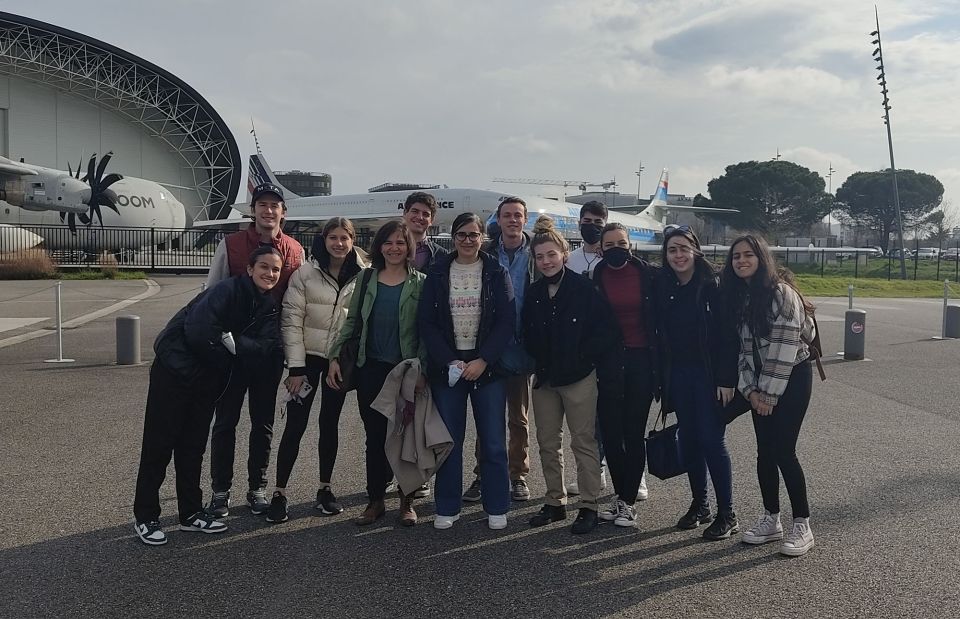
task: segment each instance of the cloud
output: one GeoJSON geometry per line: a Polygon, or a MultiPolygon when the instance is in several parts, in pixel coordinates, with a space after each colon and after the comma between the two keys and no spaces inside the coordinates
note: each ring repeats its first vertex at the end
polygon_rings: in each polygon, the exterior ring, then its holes
{"type": "Polygon", "coordinates": [[[518,148],[527,153],[534,154],[541,154],[550,153],[555,150],[555,146],[549,141],[544,139],[538,138],[531,134],[527,134],[522,136],[511,136],[502,141],[506,147],[518,148]]]}

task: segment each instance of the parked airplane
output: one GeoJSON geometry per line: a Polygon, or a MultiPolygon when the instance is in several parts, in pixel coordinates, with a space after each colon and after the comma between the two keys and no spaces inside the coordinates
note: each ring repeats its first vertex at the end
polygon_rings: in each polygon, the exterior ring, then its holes
{"type": "Polygon", "coordinates": [[[117,236],[99,233],[103,227],[158,228],[153,241],[160,243],[178,235],[177,230],[184,230],[186,222],[185,209],[169,190],[156,182],[112,173],[104,174],[112,153],[107,153],[98,162],[95,154],[89,158],[86,174],[81,177],[80,167],[64,171],[13,161],[0,156],[0,200],[6,203],[0,205],[0,251],[13,251],[35,246],[39,237],[47,250],[82,250],[92,252],[119,250],[117,236]],[[37,225],[27,235],[23,229],[15,233],[11,228],[37,225]],[[56,227],[64,223],[69,227],[69,235],[56,227]]]}
{"type": "MultiPolygon", "coordinates": [[[[410,191],[394,191],[347,195],[302,197],[283,187],[288,208],[286,222],[321,223],[334,216],[347,216],[360,227],[377,228],[385,222],[398,217],[402,214],[403,203],[410,191]]],[[[465,188],[442,188],[429,190],[438,200],[438,212],[433,224],[447,232],[456,216],[464,212],[474,212],[486,220],[494,217],[499,203],[512,194],[465,188]]],[[[637,247],[657,242],[658,234],[663,230],[665,213],[675,207],[667,205],[668,171],[664,169],[655,195],[647,209],[636,215],[610,212],[608,221],[621,223],[627,228],[630,240],[637,247]]],[[[538,214],[544,213],[553,218],[559,231],[569,238],[579,238],[579,214],[581,206],[541,197],[522,196],[530,214],[526,229],[531,229],[538,214]]],[[[268,181],[282,187],[262,155],[251,155],[248,173],[248,200],[253,187],[268,181]]],[[[226,220],[195,222],[194,226],[201,227],[236,223],[237,217],[226,220]]],[[[241,215],[249,215],[249,202],[232,206],[241,215]]],[[[682,207],[686,210],[712,210],[696,207],[682,207]]]]}

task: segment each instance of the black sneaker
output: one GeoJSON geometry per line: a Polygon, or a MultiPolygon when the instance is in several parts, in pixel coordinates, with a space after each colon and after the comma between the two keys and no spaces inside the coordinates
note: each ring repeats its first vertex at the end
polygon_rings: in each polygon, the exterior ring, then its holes
{"type": "Polygon", "coordinates": [[[278,491],[275,491],[267,513],[266,521],[269,523],[281,523],[288,520],[287,504],[288,502],[287,497],[278,491]]]}
{"type": "Polygon", "coordinates": [[[148,545],[162,545],[167,543],[167,538],[161,528],[159,521],[151,521],[149,522],[139,522],[135,523],[135,530],[140,541],[148,545]]]}
{"type": "Polygon", "coordinates": [[[479,502],[481,499],[481,482],[479,477],[477,476],[463,495],[462,500],[466,502],[479,502]]]}
{"type": "Polygon", "coordinates": [[[218,518],[222,518],[229,515],[229,503],[230,491],[218,492],[215,491],[211,500],[207,508],[207,512],[218,518]]]}
{"type": "Polygon", "coordinates": [[[571,534],[585,534],[594,530],[598,525],[598,518],[597,511],[586,508],[581,508],[571,528],[571,534]]]}
{"type": "Polygon", "coordinates": [[[428,481],[418,488],[413,492],[413,498],[426,498],[430,496],[431,492],[431,487],[428,481]]]}
{"type": "Polygon", "coordinates": [[[227,529],[227,525],[218,521],[211,515],[204,511],[199,511],[193,515],[185,522],[180,523],[179,528],[181,531],[192,532],[200,532],[208,534],[224,533],[227,529]]]}
{"type": "Polygon", "coordinates": [[[732,510],[728,512],[719,512],[713,522],[703,533],[703,537],[708,540],[714,541],[728,538],[733,534],[739,532],[739,524],[735,513],[732,510]]]}
{"type": "Polygon", "coordinates": [[[565,506],[556,506],[544,504],[538,512],[529,519],[530,526],[534,527],[538,527],[542,526],[563,520],[567,517],[565,506]]]}
{"type": "Polygon", "coordinates": [[[323,515],[336,515],[343,512],[343,508],[338,501],[330,488],[322,488],[317,491],[315,509],[320,511],[323,515]]]}
{"type": "Polygon", "coordinates": [[[708,505],[699,505],[695,500],[691,505],[686,514],[678,520],[676,527],[680,529],[694,529],[702,524],[706,524],[712,521],[712,516],[708,505]]]}
{"type": "Polygon", "coordinates": [[[262,515],[266,514],[271,504],[267,501],[265,488],[249,490],[246,497],[247,503],[253,515],[262,515]]]}

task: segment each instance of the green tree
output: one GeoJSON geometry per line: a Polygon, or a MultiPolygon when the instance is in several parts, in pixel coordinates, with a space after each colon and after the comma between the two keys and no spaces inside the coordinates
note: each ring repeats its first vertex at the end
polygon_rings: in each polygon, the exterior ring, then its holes
{"type": "MultiPolygon", "coordinates": [[[[848,177],[838,189],[836,195],[838,209],[847,214],[852,221],[875,231],[884,245],[889,246],[890,233],[896,230],[897,218],[890,170],[871,172],[857,172],[848,177]]],[[[944,188],[940,181],[931,175],[905,169],[897,171],[898,190],[904,229],[915,225],[941,204],[944,188]]]]}
{"type": "Polygon", "coordinates": [[[725,174],[708,182],[708,190],[714,207],[738,209],[739,213],[731,216],[729,221],[732,226],[745,230],[755,230],[765,233],[807,233],[812,224],[822,219],[831,210],[832,198],[826,191],[824,179],[817,173],[792,162],[777,160],[759,162],[755,161],[743,162],[726,167],[725,174]]]}

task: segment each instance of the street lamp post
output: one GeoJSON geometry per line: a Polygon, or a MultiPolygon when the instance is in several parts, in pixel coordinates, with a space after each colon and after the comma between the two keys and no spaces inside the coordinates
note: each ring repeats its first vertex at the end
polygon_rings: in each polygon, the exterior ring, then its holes
{"type": "MultiPolygon", "coordinates": [[[[828,179],[828,194],[830,194],[832,200],[832,174],[836,171],[832,166],[832,161],[828,165],[828,174],[826,175],[828,179]]],[[[831,218],[832,210],[832,201],[831,204],[831,209],[828,213],[828,236],[832,234],[832,222],[831,218]]]]}
{"type": "Polygon", "coordinates": [[[898,187],[892,140],[892,133],[890,121],[890,109],[887,84],[885,75],[878,14],[878,10],[875,6],[876,30],[869,35],[877,37],[871,42],[877,46],[872,55],[879,63],[877,69],[879,73],[877,79],[880,83],[883,96],[883,107],[885,111],[884,120],[886,127],[892,180],[897,221],[897,231],[900,250],[899,255],[901,276],[902,280],[907,280],[904,243],[903,238],[903,229],[898,187]]]}

